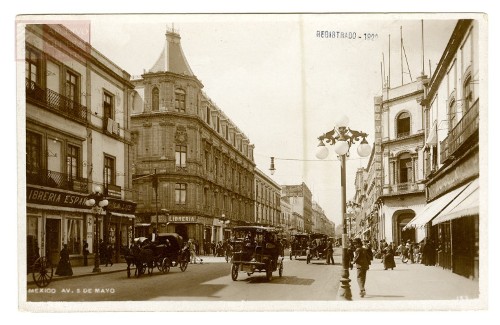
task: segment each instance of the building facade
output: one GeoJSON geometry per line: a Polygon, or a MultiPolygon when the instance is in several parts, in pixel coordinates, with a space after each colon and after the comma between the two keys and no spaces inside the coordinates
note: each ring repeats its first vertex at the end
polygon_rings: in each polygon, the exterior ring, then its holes
{"type": "MultiPolygon", "coordinates": [[[[130,75],[93,48],[84,40],[62,25],[47,25],[38,24],[25,26],[25,40],[26,140],[26,177],[27,237],[28,249],[36,245],[40,255],[47,257],[53,264],[57,264],[63,244],[67,244],[72,265],[82,265],[84,240],[88,242],[91,260],[95,249],[97,230],[100,238],[114,246],[115,260],[119,257],[121,249],[129,246],[133,238],[133,226],[135,215],[135,204],[132,200],[131,175],[129,170],[130,142],[129,124],[130,120],[129,97],[133,86],[130,81],[130,75]],[[102,215],[95,215],[85,202],[96,186],[100,187],[109,203],[102,215]]],[[[79,27],[88,30],[89,26],[83,23],[79,27]]]]}
{"type": "Polygon", "coordinates": [[[479,22],[474,20],[459,20],[456,25],[445,50],[427,87],[422,106],[425,118],[425,163],[426,205],[424,210],[413,219],[410,226],[423,230],[427,239],[431,240],[437,251],[437,264],[458,274],[475,279],[479,278],[479,189],[480,181],[479,136],[479,119],[480,113],[479,104],[480,80],[479,22]]]}
{"type": "Polygon", "coordinates": [[[299,228],[299,224],[301,224],[302,231],[308,232],[308,233],[312,232],[312,193],[305,183],[298,185],[282,185],[282,195],[289,198],[290,202],[292,206],[292,212],[298,213],[296,215],[301,217],[301,222],[297,222],[297,228],[299,228]]]}
{"type": "Polygon", "coordinates": [[[291,204],[290,203],[289,197],[285,197],[281,196],[280,201],[281,219],[284,226],[284,232],[286,236],[287,240],[290,240],[290,236],[293,231],[295,230],[294,228],[295,222],[293,221],[292,208],[291,204]]]}
{"type": "Polygon", "coordinates": [[[255,195],[255,223],[257,224],[275,227],[282,229],[285,227],[284,221],[281,217],[281,187],[263,172],[259,169],[255,167],[255,187],[254,191],[255,195]]]}
{"type": "Polygon", "coordinates": [[[137,231],[147,235],[156,228],[158,232],[177,232],[185,239],[191,238],[203,243],[217,242],[229,237],[231,226],[255,222],[254,170],[253,146],[247,137],[202,90],[204,86],[191,70],[182,50],[179,35],[175,30],[167,30],[165,46],[154,66],[133,82],[135,86],[131,121],[132,139],[134,146],[132,157],[134,168],[133,186],[137,207],[138,224],[137,231]]]}
{"type": "Polygon", "coordinates": [[[375,120],[375,127],[380,129],[380,137],[376,136],[375,142],[374,165],[374,180],[377,185],[377,168],[381,168],[382,173],[380,194],[377,199],[374,209],[378,219],[380,240],[397,244],[408,241],[418,242],[424,238],[412,229],[406,229],[405,226],[423,209],[425,202],[425,191],[423,167],[424,147],[424,122],[420,103],[424,94],[424,87],[427,80],[425,76],[420,76],[416,81],[393,88],[385,88],[381,97],[375,99],[374,112],[380,111],[380,121],[375,120]]]}

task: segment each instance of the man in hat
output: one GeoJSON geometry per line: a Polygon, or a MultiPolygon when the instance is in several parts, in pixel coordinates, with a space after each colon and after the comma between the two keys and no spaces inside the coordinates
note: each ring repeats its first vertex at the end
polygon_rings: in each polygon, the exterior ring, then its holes
{"type": "Polygon", "coordinates": [[[366,293],[365,287],[367,271],[369,269],[370,261],[366,248],[363,247],[362,242],[360,238],[355,238],[354,241],[355,250],[354,255],[353,263],[356,264],[357,270],[357,279],[360,291],[360,297],[364,297],[366,293]]]}

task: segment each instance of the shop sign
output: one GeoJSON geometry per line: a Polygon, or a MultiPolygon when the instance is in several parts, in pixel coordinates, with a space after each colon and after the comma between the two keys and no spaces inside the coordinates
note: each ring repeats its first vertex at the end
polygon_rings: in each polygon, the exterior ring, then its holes
{"type": "Polygon", "coordinates": [[[114,212],[131,214],[135,213],[136,206],[135,202],[126,201],[112,198],[106,198],[108,199],[108,203],[107,210],[111,212],[114,212]]]}
{"type": "Polygon", "coordinates": [[[37,204],[58,206],[67,207],[79,208],[90,209],[85,203],[87,199],[87,195],[81,195],[77,194],[60,192],[46,189],[35,188],[28,186],[27,189],[27,203],[32,203],[37,204]]]}
{"type": "MultiPolygon", "coordinates": [[[[84,195],[78,194],[61,192],[47,189],[43,189],[27,186],[27,203],[76,208],[92,209],[85,204],[88,198],[88,195],[84,195]]],[[[120,213],[135,214],[136,203],[107,197],[108,201],[107,211],[120,213]]]]}
{"type": "Polygon", "coordinates": [[[168,215],[169,222],[176,223],[196,223],[197,221],[197,217],[195,216],[176,216],[170,215],[169,217],[168,215]]]}

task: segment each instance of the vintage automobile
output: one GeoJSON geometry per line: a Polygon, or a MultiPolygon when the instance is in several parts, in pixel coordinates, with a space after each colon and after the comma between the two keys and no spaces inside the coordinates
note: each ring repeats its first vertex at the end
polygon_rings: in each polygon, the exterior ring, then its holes
{"type": "Polygon", "coordinates": [[[309,234],[305,233],[297,233],[291,236],[290,249],[290,261],[294,256],[296,260],[299,257],[305,256],[306,257],[306,259],[309,254],[309,250],[308,246],[310,239],[309,234]]]}
{"type": "Polygon", "coordinates": [[[273,228],[260,226],[239,226],[233,228],[231,242],[233,249],[233,255],[231,261],[231,276],[233,281],[237,281],[239,272],[246,272],[248,276],[256,272],[265,272],[267,281],[272,281],[272,276],[274,271],[278,271],[280,278],[283,273],[283,261],[284,257],[279,253],[282,252],[280,240],[279,242],[277,235],[277,231],[273,228]]]}
{"type": "Polygon", "coordinates": [[[310,241],[309,249],[309,253],[307,256],[307,263],[310,263],[311,259],[315,258],[320,259],[326,258],[326,249],[328,238],[328,236],[324,234],[318,233],[313,233],[309,235],[309,243],[310,241]]]}

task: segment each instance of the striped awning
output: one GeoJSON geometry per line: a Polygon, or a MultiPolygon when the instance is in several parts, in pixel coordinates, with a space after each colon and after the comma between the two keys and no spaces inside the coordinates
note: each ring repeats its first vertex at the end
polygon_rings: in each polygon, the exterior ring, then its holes
{"type": "Polygon", "coordinates": [[[433,201],[426,204],[424,208],[421,212],[417,213],[415,217],[402,229],[404,230],[414,228],[422,228],[429,222],[438,215],[461,193],[473,182],[470,182],[462,186],[445,194],[433,201]]]}
{"type": "Polygon", "coordinates": [[[451,220],[462,217],[468,216],[475,215],[479,214],[479,179],[475,179],[462,193],[461,192],[453,202],[449,205],[432,221],[432,225],[434,225],[451,220]]]}

